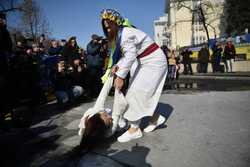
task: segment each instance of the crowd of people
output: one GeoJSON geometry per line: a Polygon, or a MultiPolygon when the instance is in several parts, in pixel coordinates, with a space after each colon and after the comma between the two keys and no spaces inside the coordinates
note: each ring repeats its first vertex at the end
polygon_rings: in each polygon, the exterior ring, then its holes
{"type": "Polygon", "coordinates": [[[197,72],[200,73],[207,73],[208,71],[208,64],[211,63],[212,71],[213,73],[220,72],[229,72],[227,73],[233,72],[233,65],[235,60],[236,54],[235,46],[234,45],[231,38],[228,38],[226,43],[223,48],[223,44],[219,42],[215,42],[213,46],[209,47],[211,48],[211,53],[207,43],[203,44],[198,52],[198,56],[196,62],[192,57],[193,53],[192,50],[186,47],[182,48],[178,51],[169,49],[166,45],[161,47],[165,54],[167,58],[168,64],[168,77],[166,77],[170,80],[178,79],[178,78],[180,71],[182,71],[184,75],[193,75],[193,72],[192,63],[197,63],[197,72]]]}
{"type": "Polygon", "coordinates": [[[223,45],[219,42],[215,42],[213,46],[211,47],[212,51],[212,53],[210,56],[210,52],[208,48],[207,44],[204,44],[198,54],[198,61],[199,65],[198,72],[203,73],[207,73],[208,69],[208,63],[211,62],[212,67],[212,71],[213,73],[220,72],[229,72],[227,73],[233,72],[233,66],[236,56],[236,52],[235,47],[233,43],[231,38],[228,38],[226,43],[223,49],[223,45]],[[225,65],[221,65],[221,62],[225,63],[223,64],[225,65]]]}
{"type": "Polygon", "coordinates": [[[48,40],[43,34],[37,39],[33,39],[19,38],[15,40],[12,39],[6,25],[6,15],[1,13],[0,18],[0,86],[1,105],[0,106],[0,122],[1,122],[7,119],[13,119],[15,113],[13,112],[22,106],[27,106],[28,110],[33,110],[35,106],[45,103],[55,98],[59,104],[70,104],[80,97],[87,99],[97,97],[102,86],[101,77],[104,72],[108,50],[107,49],[107,40],[100,36],[93,34],[85,50],[78,46],[76,37],[72,37],[67,40],[48,40]]]}

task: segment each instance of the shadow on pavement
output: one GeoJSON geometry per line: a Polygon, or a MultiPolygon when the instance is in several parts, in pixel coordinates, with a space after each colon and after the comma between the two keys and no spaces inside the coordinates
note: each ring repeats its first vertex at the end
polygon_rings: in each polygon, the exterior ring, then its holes
{"type": "MultiPolygon", "coordinates": [[[[103,142],[98,144],[92,151],[80,153],[80,155],[75,152],[73,147],[73,149],[54,157],[49,160],[44,162],[42,166],[50,167],[61,166],[65,166],[69,167],[78,166],[80,167],[85,166],[89,166],[93,167],[98,166],[102,166],[106,167],[112,164],[119,164],[120,166],[131,167],[136,166],[149,167],[152,165],[146,162],[147,155],[149,154],[150,150],[148,147],[142,146],[137,143],[133,146],[127,149],[119,150],[115,150],[110,147],[116,142],[118,136],[119,136],[127,130],[125,129],[116,133],[113,137],[103,140],[103,142]]],[[[173,111],[173,107],[169,104],[159,103],[155,111],[160,114],[166,118],[167,121],[173,111]]],[[[166,125],[159,127],[162,128],[166,128],[166,125]]]]}
{"type": "Polygon", "coordinates": [[[44,155],[51,150],[57,149],[58,145],[56,142],[60,137],[60,135],[55,135],[46,137],[46,134],[44,138],[38,135],[51,131],[57,128],[57,126],[52,126],[46,127],[42,126],[44,127],[40,127],[28,129],[23,129],[21,132],[17,133],[9,134],[5,135],[1,135],[0,142],[0,157],[1,157],[0,161],[0,165],[1,167],[20,166],[30,166],[30,164],[33,160],[41,155],[44,155]]]}
{"type": "Polygon", "coordinates": [[[150,149],[144,146],[139,146],[136,142],[136,145],[131,148],[131,152],[130,150],[122,150],[108,157],[114,160],[124,166],[129,167],[139,166],[142,167],[151,167],[151,165],[150,164],[146,162],[146,158],[149,153],[150,149]]]}
{"type": "Polygon", "coordinates": [[[33,117],[32,124],[30,125],[34,125],[38,123],[44,121],[42,120],[47,120],[51,118],[51,117],[55,115],[62,114],[73,108],[74,108],[78,107],[84,103],[90,102],[92,101],[88,101],[80,99],[77,101],[76,101],[73,103],[62,105],[57,104],[56,102],[49,104],[44,105],[37,108],[36,112],[33,117]]]}
{"type": "MultiPolygon", "coordinates": [[[[164,117],[166,118],[164,119],[166,119],[164,123],[157,128],[157,129],[166,128],[167,126],[165,124],[166,121],[168,120],[174,109],[171,105],[163,103],[158,103],[158,105],[156,109],[156,112],[164,117]]],[[[150,118],[151,117],[146,117],[145,119],[144,117],[141,123],[140,128],[143,129],[148,125],[150,118]]]]}

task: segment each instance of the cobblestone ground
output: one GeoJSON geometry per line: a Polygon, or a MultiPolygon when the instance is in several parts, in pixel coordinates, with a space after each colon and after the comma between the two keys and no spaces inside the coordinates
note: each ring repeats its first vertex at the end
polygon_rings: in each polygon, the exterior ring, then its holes
{"type": "MultiPolygon", "coordinates": [[[[41,107],[36,115],[33,126],[28,129],[18,130],[4,135],[0,138],[2,146],[3,158],[4,165],[9,166],[18,166],[22,167],[33,166],[56,167],[63,166],[96,167],[114,167],[131,166],[146,167],[150,166],[157,167],[175,166],[190,167],[250,167],[250,161],[250,91],[237,91],[233,92],[199,92],[184,94],[180,93],[176,94],[167,93],[162,95],[157,111],[163,114],[167,119],[164,125],[152,133],[146,134],[141,138],[127,143],[119,143],[111,139],[91,152],[77,157],[72,154],[72,150],[79,142],[80,138],[77,134],[77,127],[82,114],[85,110],[93,105],[93,102],[86,102],[72,108],[59,108],[53,104],[41,107]]],[[[107,103],[110,108],[112,101],[112,97],[109,97],[107,103]]]]}

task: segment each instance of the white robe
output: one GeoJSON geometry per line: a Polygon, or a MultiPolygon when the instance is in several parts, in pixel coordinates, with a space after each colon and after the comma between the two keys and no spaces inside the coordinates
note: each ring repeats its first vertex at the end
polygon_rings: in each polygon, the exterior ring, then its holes
{"type": "Polygon", "coordinates": [[[122,32],[121,43],[121,47],[123,55],[117,64],[119,68],[116,75],[122,78],[125,78],[129,71],[132,70],[132,76],[130,79],[130,85],[127,93],[125,98],[128,103],[128,106],[124,114],[124,118],[130,121],[136,121],[146,116],[152,116],[156,108],[160,98],[166,77],[167,71],[167,62],[166,57],[160,47],[149,55],[139,59],[136,57],[143,52],[147,47],[155,42],[147,35],[143,32],[137,29],[125,27],[122,32]],[[135,64],[136,60],[138,64],[135,70],[135,64]]]}

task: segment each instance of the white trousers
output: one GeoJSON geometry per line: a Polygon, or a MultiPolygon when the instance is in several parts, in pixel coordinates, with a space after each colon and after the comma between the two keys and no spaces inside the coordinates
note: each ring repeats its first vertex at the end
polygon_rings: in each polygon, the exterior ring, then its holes
{"type": "Polygon", "coordinates": [[[228,59],[230,60],[226,60],[226,72],[233,72],[233,69],[234,59],[228,59]]]}

